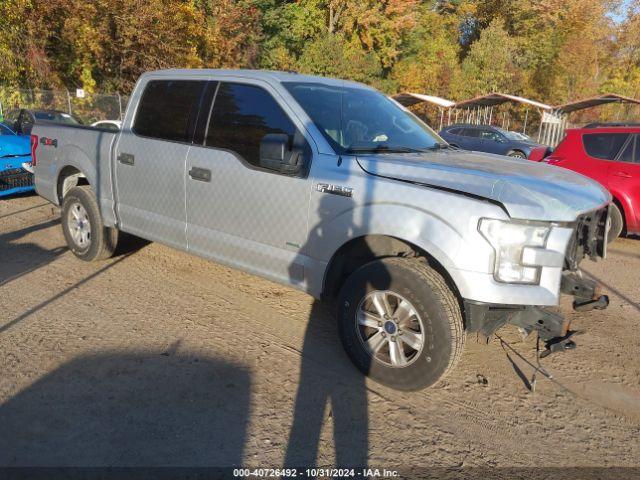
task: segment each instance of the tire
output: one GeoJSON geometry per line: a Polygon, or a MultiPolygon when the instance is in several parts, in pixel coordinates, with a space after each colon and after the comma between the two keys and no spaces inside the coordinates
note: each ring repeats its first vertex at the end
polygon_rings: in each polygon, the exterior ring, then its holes
{"type": "Polygon", "coordinates": [[[462,353],[465,337],[461,312],[457,298],[440,275],[423,261],[394,257],[371,262],[361,267],[348,278],[340,292],[338,308],[338,324],[341,340],[346,351],[353,362],[363,373],[379,383],[400,390],[411,391],[429,387],[445,376],[456,364],[462,353]],[[384,319],[375,305],[385,305],[381,299],[382,294],[386,296],[389,314],[384,319]],[[372,346],[378,350],[373,354],[372,346]]]}
{"type": "Polygon", "coordinates": [[[69,190],[63,199],[62,208],[62,229],[69,249],[80,259],[86,261],[95,261],[110,258],[113,254],[117,245],[118,233],[117,228],[105,227],[99,209],[95,196],[89,186],[79,186],[69,190]]]}
{"type": "Polygon", "coordinates": [[[621,235],[623,231],[624,227],[624,219],[620,210],[616,204],[612,203],[611,205],[610,212],[611,225],[608,233],[607,242],[610,243],[621,235]]]}
{"type": "Polygon", "coordinates": [[[510,157],[518,158],[527,159],[527,157],[524,152],[516,150],[509,152],[508,155],[510,157]]]}

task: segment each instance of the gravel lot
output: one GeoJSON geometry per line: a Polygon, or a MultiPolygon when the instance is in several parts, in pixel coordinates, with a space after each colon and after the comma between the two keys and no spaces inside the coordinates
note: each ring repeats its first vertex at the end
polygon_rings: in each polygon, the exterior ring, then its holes
{"type": "MultiPolygon", "coordinates": [[[[573,318],[573,327],[584,331],[576,351],[552,356],[542,361],[558,383],[539,377],[534,393],[527,388],[533,370],[494,338],[488,345],[471,337],[457,370],[434,388],[416,393],[398,393],[362,379],[341,349],[330,312],[304,294],[156,244],[128,238],[114,259],[89,265],[78,260],[65,248],[57,210],[36,195],[0,200],[0,465],[155,465],[238,465],[257,466],[363,464],[379,468],[399,468],[409,476],[425,467],[640,466],[640,240],[622,239],[610,245],[610,257],[603,263],[584,262],[585,271],[602,282],[612,299],[607,311],[573,314],[566,304],[562,309],[573,318]]],[[[528,360],[535,359],[535,339],[522,341],[517,330],[507,327],[498,333],[528,360]]]]}

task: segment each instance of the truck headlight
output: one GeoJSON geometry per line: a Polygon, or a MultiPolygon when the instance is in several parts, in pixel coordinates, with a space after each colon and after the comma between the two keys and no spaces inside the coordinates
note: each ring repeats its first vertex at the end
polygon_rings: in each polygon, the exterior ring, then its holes
{"type": "Polygon", "coordinates": [[[494,277],[498,282],[528,284],[539,284],[541,267],[523,265],[523,248],[528,247],[544,247],[550,230],[549,226],[532,225],[485,218],[480,220],[478,229],[491,245],[495,252],[494,277]]]}

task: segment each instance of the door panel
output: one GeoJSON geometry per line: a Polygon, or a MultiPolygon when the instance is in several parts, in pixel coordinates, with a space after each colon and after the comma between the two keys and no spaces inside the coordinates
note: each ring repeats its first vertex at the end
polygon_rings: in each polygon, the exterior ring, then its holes
{"type": "Polygon", "coordinates": [[[258,160],[260,139],[267,133],[287,133],[296,142],[305,142],[299,130],[272,97],[274,93],[256,85],[221,83],[215,98],[206,137],[207,146],[194,146],[188,153],[186,171],[204,174],[187,177],[187,235],[189,251],[285,283],[290,283],[304,288],[304,265],[306,257],[301,250],[308,235],[307,217],[311,183],[305,178],[284,175],[260,168],[258,160]]]}
{"type": "Polygon", "coordinates": [[[115,171],[116,176],[118,216],[121,229],[151,240],[163,242],[178,248],[184,248],[186,244],[186,226],[184,177],[186,157],[189,145],[138,137],[130,132],[122,134],[115,152],[116,156],[115,171]],[[129,160],[132,164],[126,163],[126,156],[130,156],[129,160]]]}
{"type": "Polygon", "coordinates": [[[139,104],[133,127],[122,131],[115,149],[115,172],[118,204],[118,218],[121,229],[148,239],[162,242],[178,248],[186,248],[185,171],[186,159],[193,133],[205,81],[187,80],[176,81],[154,80],[147,83],[139,104]]]}
{"type": "Polygon", "coordinates": [[[468,127],[463,130],[464,140],[464,148],[469,150],[478,151],[482,151],[482,141],[479,137],[479,132],[477,128],[472,128],[468,127]]]}
{"type": "Polygon", "coordinates": [[[196,254],[209,258],[287,283],[300,283],[303,279],[303,258],[300,254],[300,248],[305,244],[307,235],[307,214],[310,195],[310,183],[305,179],[285,176],[248,168],[236,155],[227,151],[203,147],[193,147],[188,154],[187,169],[198,168],[211,170],[211,180],[207,182],[187,177],[187,224],[188,248],[196,254]]]}
{"type": "Polygon", "coordinates": [[[608,188],[623,204],[626,218],[628,231],[635,233],[640,232],[640,142],[636,134],[626,145],[622,150],[615,161],[608,162],[608,188]]]}
{"type": "Polygon", "coordinates": [[[497,133],[491,130],[482,129],[480,132],[481,149],[485,152],[497,154],[504,154],[505,147],[504,144],[497,140],[501,137],[497,133]]]}

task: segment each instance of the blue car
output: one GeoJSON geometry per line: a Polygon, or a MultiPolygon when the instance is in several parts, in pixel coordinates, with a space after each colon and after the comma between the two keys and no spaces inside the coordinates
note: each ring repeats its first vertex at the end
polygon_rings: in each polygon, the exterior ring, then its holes
{"type": "Polygon", "coordinates": [[[458,147],[465,150],[470,150],[505,155],[521,158],[528,158],[533,150],[544,146],[535,142],[521,134],[509,131],[490,125],[454,124],[443,129],[439,135],[451,145],[458,147]]]}
{"type": "Polygon", "coordinates": [[[33,175],[30,171],[31,169],[31,161],[30,138],[25,136],[18,135],[5,124],[0,123],[0,197],[34,190],[33,175]]]}

